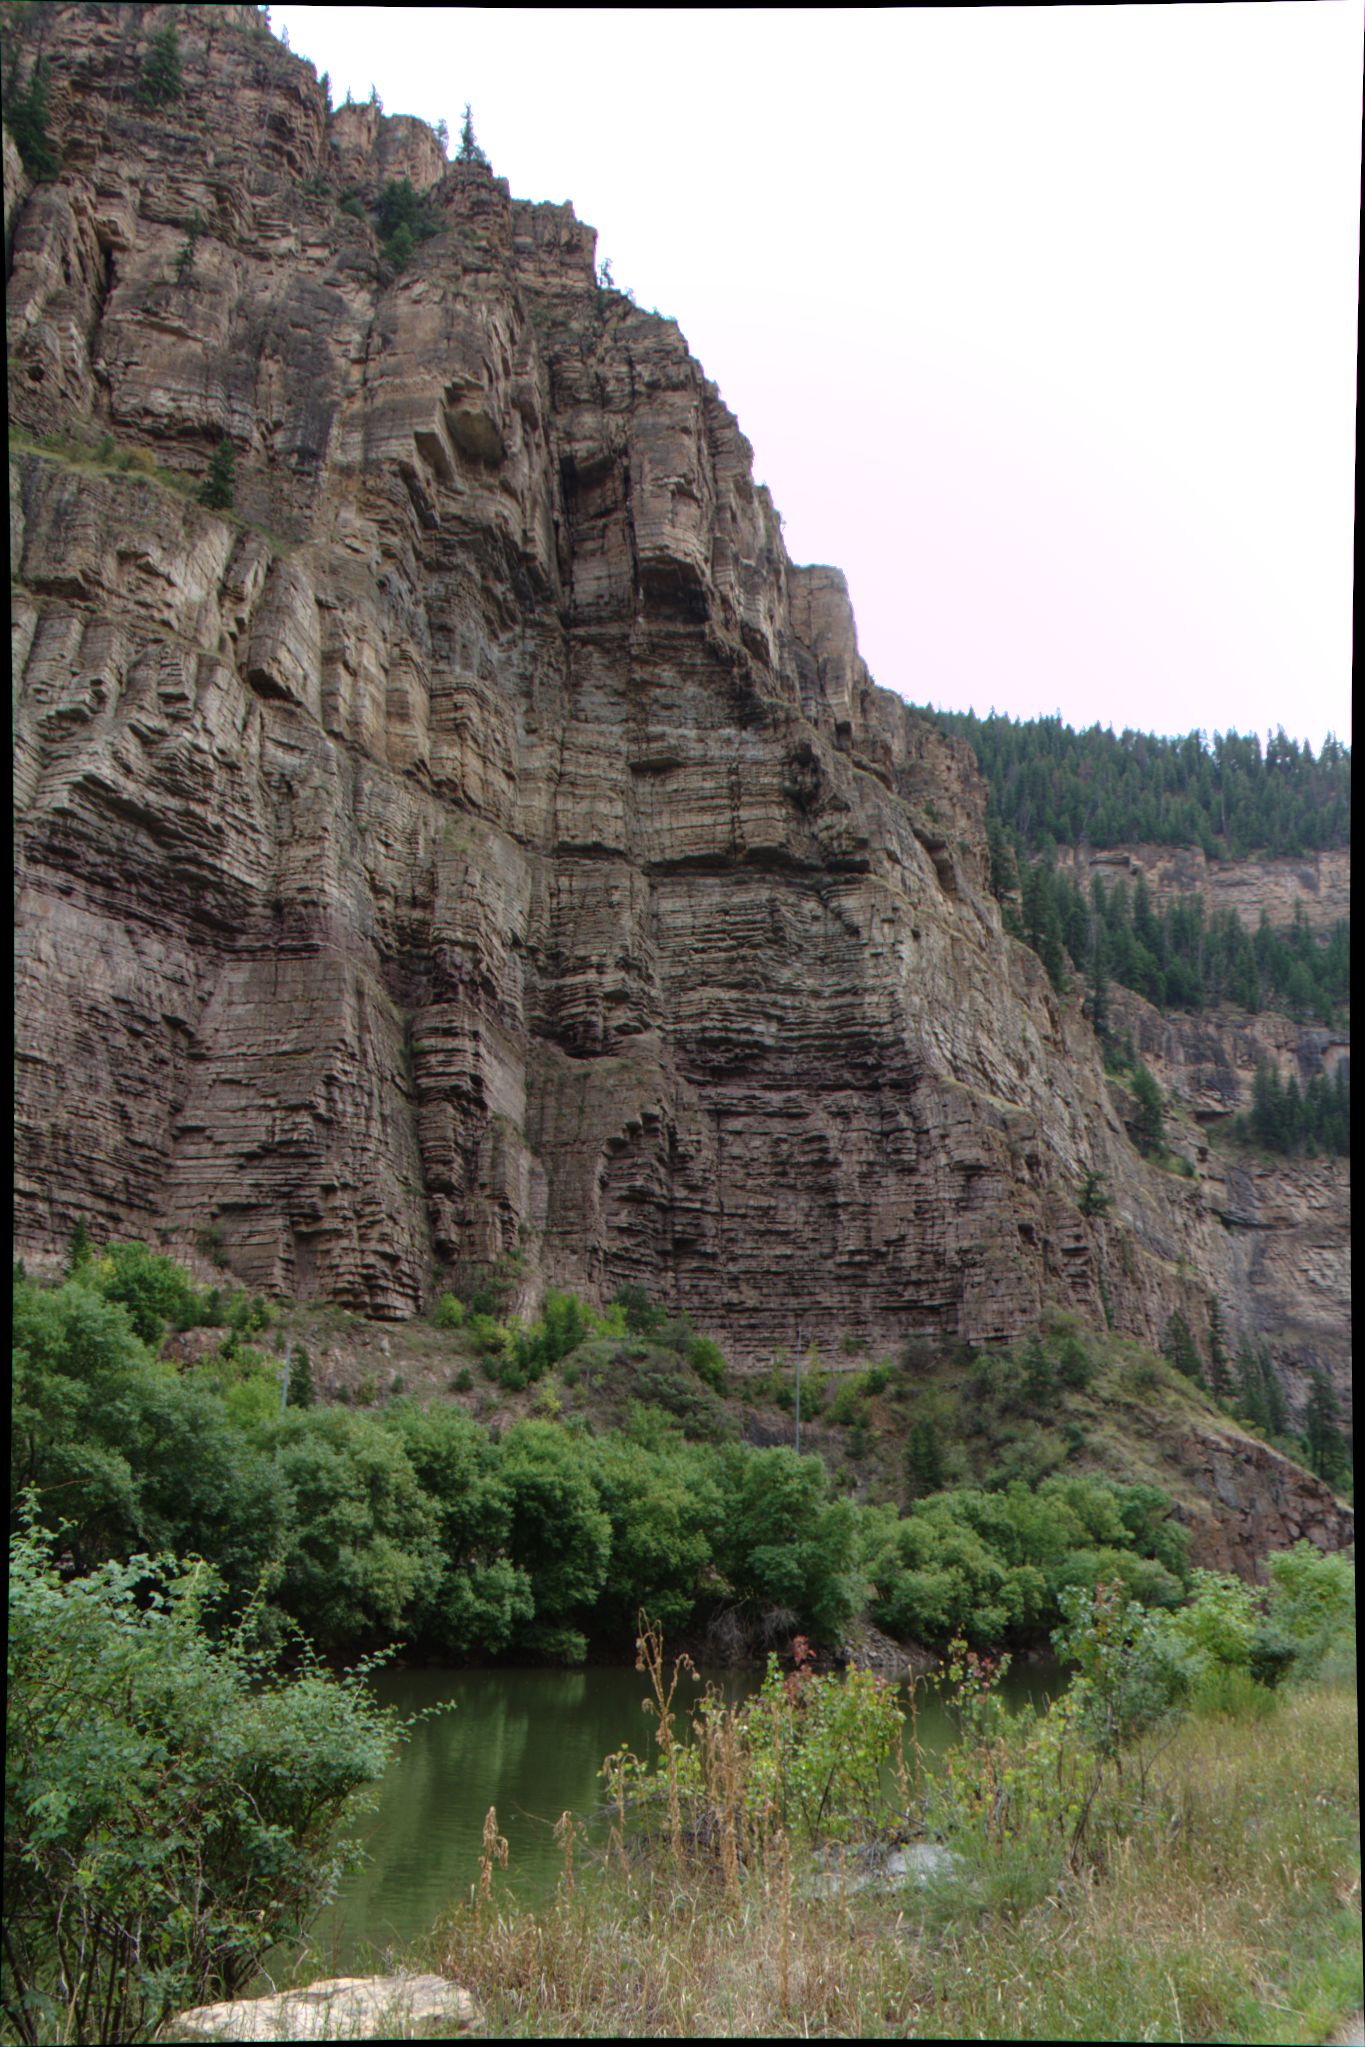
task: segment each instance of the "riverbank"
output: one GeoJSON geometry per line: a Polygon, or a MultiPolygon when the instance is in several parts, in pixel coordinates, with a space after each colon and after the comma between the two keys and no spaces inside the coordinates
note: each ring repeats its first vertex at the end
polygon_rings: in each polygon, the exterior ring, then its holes
{"type": "Polygon", "coordinates": [[[1152,1763],[1142,1815],[1126,1832],[1102,1833],[1079,1873],[1032,1854],[998,1853],[927,1884],[809,1896],[793,1858],[781,1854],[727,1896],[715,1865],[664,1857],[651,1866],[578,1877],[549,1908],[531,1911],[497,1895],[461,1908],[423,1943],[417,1966],[435,1966],[474,1993],[492,2036],[889,2036],[1326,2042],[1361,2005],[1357,1719],[1355,1690],[1321,1685],[1281,1696],[1261,1715],[1192,1714],[1152,1763]]]}

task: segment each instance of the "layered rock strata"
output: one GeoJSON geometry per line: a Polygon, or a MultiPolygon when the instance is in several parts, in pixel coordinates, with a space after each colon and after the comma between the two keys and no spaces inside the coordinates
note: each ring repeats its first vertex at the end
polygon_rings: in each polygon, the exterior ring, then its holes
{"type": "Polygon", "coordinates": [[[504,1260],[528,1306],[550,1280],[599,1297],[638,1281],[755,1363],[780,1346],[944,1332],[987,1343],[1031,1328],[1050,1298],[1154,1343],[1175,1305],[1202,1314],[1211,1292],[1243,1323],[1245,1264],[1219,1179],[1183,1180],[1138,1158],[1077,1001],[1058,1000],[1033,953],[1006,937],[985,882],[983,792],[971,757],[869,679],[840,574],[791,564],[745,439],[673,324],[596,285],[594,235],[566,206],[525,204],[479,166],[449,166],[423,124],[328,105],[310,67],[249,26],[253,9],[178,9],[186,98],[151,115],[134,97],[145,40],[165,10],[93,5],[41,10],[61,177],[15,193],[8,295],[19,861],[17,1222],[20,1248],[55,1249],[77,1221],[182,1247],[212,1242],[246,1282],[402,1319],[428,1302],[438,1275],[504,1260]],[[368,223],[337,205],[348,187],[369,205],[396,175],[424,190],[439,230],[395,276],[368,223]],[[192,495],[222,439],[236,452],[236,511],[213,513],[192,495]],[[1083,1219],[1075,1195],[1087,1170],[1105,1175],[1113,1215],[1083,1219]]]}

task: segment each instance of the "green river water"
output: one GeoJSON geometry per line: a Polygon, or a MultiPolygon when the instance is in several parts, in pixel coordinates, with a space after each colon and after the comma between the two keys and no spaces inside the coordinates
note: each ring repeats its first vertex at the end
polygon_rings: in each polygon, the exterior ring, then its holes
{"type": "MultiPolygon", "coordinates": [[[[476,1882],[485,1813],[492,1804],[510,1848],[508,1872],[496,1882],[531,1903],[552,1893],[562,1862],[552,1827],[566,1808],[582,1820],[597,1815],[599,1839],[603,1836],[601,1763],[624,1742],[647,1755],[652,1721],[641,1711],[647,1681],[631,1667],[590,1666],[582,1669],[405,1670],[381,1672],[373,1681],[378,1698],[406,1713],[437,1705],[454,1707],[413,1727],[381,1784],[377,1807],[359,1823],[368,1858],[313,1930],[320,1959],[340,1973],[381,1965],[385,1949],[416,1940],[476,1882]]],[[[1055,1663],[1029,1663],[1009,1672],[1004,1689],[1012,1702],[1040,1701],[1063,1681],[1055,1663]]],[[[917,1702],[919,1741],[930,1758],[951,1740],[951,1724],[932,1692],[921,1686],[917,1702]]],[[[729,1671],[709,1674],[731,1699],[757,1688],[759,1671],[729,1671]]],[[[698,1690],[684,1680],[674,1703],[681,1725],[698,1690]]]]}

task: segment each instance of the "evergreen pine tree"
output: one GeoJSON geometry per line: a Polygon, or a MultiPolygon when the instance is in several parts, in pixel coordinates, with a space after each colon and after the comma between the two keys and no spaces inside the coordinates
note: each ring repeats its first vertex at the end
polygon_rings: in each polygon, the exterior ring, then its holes
{"type": "Polygon", "coordinates": [[[60,160],[47,128],[48,112],[48,68],[45,61],[39,59],[34,65],[25,88],[6,109],[5,117],[25,170],[36,180],[54,179],[60,168],[60,160]]]}
{"type": "Polygon", "coordinates": [[[1315,1474],[1330,1484],[1342,1476],[1348,1464],[1346,1448],[1337,1426],[1339,1412],[1335,1394],[1325,1374],[1318,1370],[1314,1375],[1305,1414],[1304,1432],[1310,1465],[1315,1474]]]}
{"type": "Polygon", "coordinates": [[[290,1356],[287,1406],[305,1408],[314,1405],[315,1395],[309,1352],[301,1345],[294,1345],[290,1356]]]}
{"type": "Polygon", "coordinates": [[[1107,946],[1102,926],[1093,919],[1090,943],[1090,965],[1087,1004],[1091,1026],[1097,1038],[1102,1042],[1108,1039],[1110,1028],[1110,1008],[1107,946]]]}
{"type": "Polygon", "coordinates": [[[457,161],[463,164],[470,164],[488,167],[488,158],[478,143],[473,129],[471,107],[466,102],[457,161]]]}
{"type": "Polygon", "coordinates": [[[1023,1355],[1025,1391],[1031,1403],[1036,1406],[1044,1405],[1056,1390],[1056,1376],[1053,1364],[1040,1338],[1034,1334],[1025,1345],[1023,1355]]]}
{"type": "Polygon", "coordinates": [[[1224,1399],[1229,1391],[1229,1362],[1226,1345],[1226,1328],[1220,1304],[1215,1296],[1210,1296],[1208,1314],[1208,1352],[1209,1356],[1208,1379],[1209,1388],[1216,1398],[1224,1399]]]}
{"type": "Polygon", "coordinates": [[[1078,1198],[1079,1212],[1086,1217],[1102,1217],[1112,1206],[1112,1197],[1103,1191],[1103,1175],[1089,1170],[1085,1176],[1078,1198]]]}
{"type": "Polygon", "coordinates": [[[1164,1141],[1164,1113],[1161,1091],[1155,1078],[1140,1060],[1132,1077],[1132,1091],[1136,1102],[1135,1137],[1140,1150],[1145,1154],[1160,1150],[1164,1141]]]}
{"type": "Polygon", "coordinates": [[[924,1418],[913,1423],[909,1432],[905,1456],[905,1470],[911,1498],[920,1498],[942,1489],[945,1477],[941,1445],[937,1427],[931,1419],[924,1418]]]}
{"type": "Polygon", "coordinates": [[[1243,1419],[1262,1431],[1270,1432],[1270,1420],[1263,1376],[1259,1359],[1249,1338],[1244,1335],[1239,1341],[1236,1354],[1237,1360],[1238,1409],[1243,1419]]]}
{"type": "Polygon", "coordinates": [[[171,23],[151,36],[137,91],[139,103],[153,109],[171,104],[184,96],[178,31],[171,23]]]}
{"type": "Polygon", "coordinates": [[[77,1220],[68,1242],[67,1269],[68,1275],[73,1275],[89,1260],[94,1250],[86,1220],[82,1217],[77,1220]]]}
{"type": "Polygon", "coordinates": [[[231,509],[235,501],[235,487],[234,450],[231,442],[225,438],[220,443],[211,460],[208,472],[198,494],[200,502],[213,509],[231,509]]]}
{"type": "Polygon", "coordinates": [[[1288,1408],[1283,1386],[1267,1346],[1263,1343],[1258,1346],[1258,1358],[1269,1433],[1274,1437],[1283,1437],[1288,1429],[1288,1408]]]}
{"type": "Polygon", "coordinates": [[[1204,1384],[1204,1376],[1198,1350],[1186,1319],[1180,1311],[1176,1309],[1169,1318],[1162,1340],[1162,1353],[1177,1370],[1197,1384],[1204,1384]]]}

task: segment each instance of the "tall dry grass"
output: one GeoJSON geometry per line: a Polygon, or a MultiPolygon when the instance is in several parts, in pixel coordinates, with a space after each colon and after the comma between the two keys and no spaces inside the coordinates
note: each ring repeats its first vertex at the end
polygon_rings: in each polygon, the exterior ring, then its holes
{"type": "MultiPolygon", "coordinates": [[[[737,1799],[733,1854],[724,1831],[702,1843],[666,1836],[643,1861],[619,1847],[606,1866],[575,1866],[549,1909],[529,1910],[497,1895],[494,1879],[435,1931],[426,1959],[468,1986],[487,2010],[488,2031],[513,2036],[894,2036],[1128,2040],[1324,2040],[1361,1999],[1356,1696],[1342,1687],[1288,1694],[1266,1718],[1192,1717],[1160,1757],[1141,1820],[1126,1833],[1101,1835],[1084,1873],[999,1854],[928,1885],[813,1895],[810,1870],[780,1827],[741,1843],[737,1799]]],[[[718,1788],[726,1770],[722,1730],[713,1767],[718,1788]]]]}

